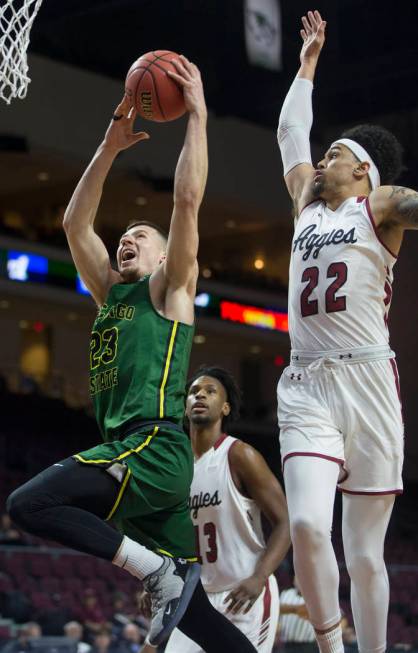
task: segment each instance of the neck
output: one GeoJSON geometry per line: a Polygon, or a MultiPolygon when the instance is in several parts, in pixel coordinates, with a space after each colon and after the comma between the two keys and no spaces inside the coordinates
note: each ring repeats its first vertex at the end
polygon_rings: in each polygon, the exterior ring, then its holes
{"type": "Polygon", "coordinates": [[[321,196],[325,202],[327,207],[334,211],[346,200],[351,197],[368,196],[370,192],[368,185],[362,184],[357,184],[354,186],[345,186],[340,188],[333,193],[327,193],[327,197],[321,196]]]}
{"type": "Polygon", "coordinates": [[[221,425],[221,421],[219,421],[214,424],[202,425],[190,424],[190,436],[193,452],[196,459],[198,459],[214,446],[218,439],[224,434],[221,425]]]}

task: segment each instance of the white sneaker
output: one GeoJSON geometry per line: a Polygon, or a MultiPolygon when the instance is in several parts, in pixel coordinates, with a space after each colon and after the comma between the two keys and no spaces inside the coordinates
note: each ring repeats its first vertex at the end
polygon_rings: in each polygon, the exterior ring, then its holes
{"type": "Polygon", "coordinates": [[[163,560],[161,567],[143,580],[144,588],[151,595],[151,626],[146,641],[150,645],[157,646],[168,638],[172,631],[179,623],[185,612],[200,577],[200,563],[190,563],[180,558],[176,559],[162,556],[163,560]]]}

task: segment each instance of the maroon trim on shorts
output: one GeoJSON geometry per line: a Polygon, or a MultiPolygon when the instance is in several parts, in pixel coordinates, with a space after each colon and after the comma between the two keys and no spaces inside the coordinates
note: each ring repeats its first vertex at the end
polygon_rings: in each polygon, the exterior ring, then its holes
{"type": "Polygon", "coordinates": [[[398,257],[397,255],[392,252],[382,240],[378,232],[376,225],[375,220],[372,213],[369,201],[369,199],[367,196],[365,203],[368,215],[376,237],[383,247],[390,253],[393,258],[397,259],[398,257]]]}
{"type": "Polygon", "coordinates": [[[400,385],[399,377],[396,360],[392,358],[390,359],[389,359],[393,373],[397,392],[398,397],[400,404],[401,414],[402,418],[402,422],[404,423],[403,408],[402,400],[401,396],[400,385]]]}
{"type": "Polygon", "coordinates": [[[312,452],[293,452],[286,455],[283,460],[282,465],[283,469],[285,463],[289,458],[297,456],[316,457],[329,460],[338,464],[343,467],[345,460],[329,456],[324,454],[312,452]]]}
{"type": "Polygon", "coordinates": [[[271,594],[269,582],[270,579],[268,578],[265,584],[265,589],[263,599],[263,613],[259,636],[258,647],[267,639],[268,633],[268,624],[265,623],[270,619],[271,609],[271,594]]]}
{"type": "Polygon", "coordinates": [[[389,359],[391,365],[395,380],[395,383],[399,400],[402,405],[400,387],[399,376],[396,361],[392,358],[389,359]]]}
{"type": "Polygon", "coordinates": [[[398,489],[382,491],[362,491],[348,490],[337,486],[337,489],[342,492],[353,495],[363,495],[378,496],[394,494],[398,495],[403,493],[403,489],[398,489]]]}
{"type": "Polygon", "coordinates": [[[224,434],[222,434],[214,444],[213,447],[215,450],[219,448],[219,447],[228,436],[225,432],[224,434]]]}

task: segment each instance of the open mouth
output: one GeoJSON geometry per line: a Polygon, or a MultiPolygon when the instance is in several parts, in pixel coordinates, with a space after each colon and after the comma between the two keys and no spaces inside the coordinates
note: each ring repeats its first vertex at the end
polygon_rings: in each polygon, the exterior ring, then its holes
{"type": "Polygon", "coordinates": [[[135,252],[132,250],[125,250],[122,252],[122,256],[121,258],[122,262],[128,261],[133,259],[134,257],[135,259],[135,252]]]}

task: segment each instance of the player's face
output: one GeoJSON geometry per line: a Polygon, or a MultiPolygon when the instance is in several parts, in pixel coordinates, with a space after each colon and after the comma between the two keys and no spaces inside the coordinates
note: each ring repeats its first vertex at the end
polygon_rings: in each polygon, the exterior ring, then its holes
{"type": "Polygon", "coordinates": [[[336,192],[343,186],[352,184],[355,180],[353,173],[359,162],[357,160],[349,149],[343,145],[338,144],[331,147],[326,153],[323,159],[318,164],[314,176],[312,190],[315,197],[321,197],[325,199],[329,196],[336,192]]]}
{"type": "Polygon", "coordinates": [[[192,384],[189,389],[186,406],[186,414],[190,422],[197,425],[213,424],[222,419],[225,415],[229,414],[230,408],[228,403],[225,389],[221,383],[215,378],[207,376],[200,376],[192,384]]]}
{"type": "Polygon", "coordinates": [[[147,225],[137,225],[123,234],[120,240],[117,252],[117,262],[119,271],[125,282],[135,281],[145,275],[152,273],[165,257],[165,244],[159,233],[154,229],[147,225]]]}

